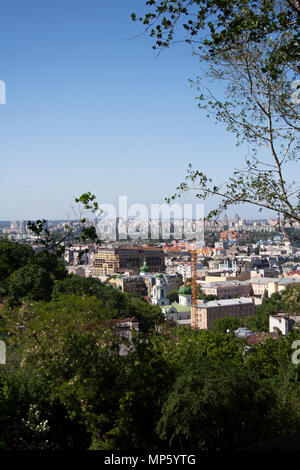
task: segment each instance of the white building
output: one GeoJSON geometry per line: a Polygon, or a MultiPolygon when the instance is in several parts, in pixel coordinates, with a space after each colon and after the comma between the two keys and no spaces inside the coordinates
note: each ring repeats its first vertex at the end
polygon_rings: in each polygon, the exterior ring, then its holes
{"type": "Polygon", "coordinates": [[[270,315],[269,318],[269,331],[272,333],[276,332],[277,330],[281,331],[282,334],[285,335],[291,331],[295,328],[295,325],[299,325],[300,323],[300,316],[294,316],[283,313],[280,313],[276,315],[270,315]]]}
{"type": "Polygon", "coordinates": [[[163,275],[161,274],[157,274],[155,280],[155,284],[152,289],[152,298],[151,300],[152,304],[158,305],[160,306],[169,305],[169,300],[167,296],[167,285],[163,275]]]}
{"type": "Polygon", "coordinates": [[[191,305],[192,301],[191,288],[185,285],[180,288],[178,292],[179,298],[179,302],[173,302],[172,304],[162,308],[163,313],[165,313],[167,319],[175,321],[178,324],[190,324],[191,320],[191,305]]]}

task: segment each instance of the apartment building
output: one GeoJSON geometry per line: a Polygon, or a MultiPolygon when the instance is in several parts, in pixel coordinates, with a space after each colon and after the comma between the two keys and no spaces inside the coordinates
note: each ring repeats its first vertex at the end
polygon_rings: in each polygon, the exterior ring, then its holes
{"type": "Polygon", "coordinates": [[[130,247],[123,247],[121,248],[105,248],[99,249],[98,253],[95,255],[93,263],[93,275],[97,276],[104,275],[110,275],[131,270],[138,273],[146,258],[147,264],[150,272],[164,272],[165,268],[164,256],[164,252],[162,248],[130,247]]]}
{"type": "Polygon", "coordinates": [[[222,299],[224,300],[219,300],[207,302],[199,301],[198,299],[197,308],[197,328],[210,330],[212,326],[213,321],[220,318],[227,317],[237,317],[241,318],[255,314],[255,306],[252,300],[244,299],[222,299]]]}
{"type": "Polygon", "coordinates": [[[226,281],[224,282],[219,282],[207,283],[201,286],[201,290],[207,295],[213,295],[220,299],[229,299],[233,297],[247,297],[251,296],[252,292],[252,288],[250,284],[246,282],[232,281],[226,281]]]}

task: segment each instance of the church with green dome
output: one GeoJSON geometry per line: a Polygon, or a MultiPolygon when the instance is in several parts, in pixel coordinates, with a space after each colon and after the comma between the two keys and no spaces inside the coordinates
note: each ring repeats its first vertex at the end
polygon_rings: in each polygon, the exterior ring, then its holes
{"type": "Polygon", "coordinates": [[[148,265],[147,264],[147,260],[148,259],[144,258],[144,262],[140,269],[140,273],[141,275],[146,274],[150,272],[150,269],[148,265]]]}
{"type": "Polygon", "coordinates": [[[187,286],[186,285],[185,283],[178,291],[178,294],[181,295],[192,295],[191,287],[187,286]]]}
{"type": "Polygon", "coordinates": [[[190,324],[191,312],[192,294],[191,287],[185,284],[178,289],[179,302],[173,302],[171,305],[163,307],[162,310],[165,314],[167,319],[171,319],[177,323],[190,324]]]}

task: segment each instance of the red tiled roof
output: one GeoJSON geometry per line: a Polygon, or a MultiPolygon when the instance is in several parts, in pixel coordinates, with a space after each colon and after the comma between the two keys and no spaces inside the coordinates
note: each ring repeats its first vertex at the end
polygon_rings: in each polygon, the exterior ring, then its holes
{"type": "Polygon", "coordinates": [[[262,334],[257,334],[251,335],[247,337],[247,344],[250,345],[257,344],[263,342],[267,339],[278,339],[278,334],[276,333],[267,333],[267,334],[260,335],[262,334]]]}
{"type": "Polygon", "coordinates": [[[256,344],[260,341],[259,340],[258,336],[254,334],[255,335],[251,335],[247,337],[247,344],[251,345],[252,344],[256,344]]]}

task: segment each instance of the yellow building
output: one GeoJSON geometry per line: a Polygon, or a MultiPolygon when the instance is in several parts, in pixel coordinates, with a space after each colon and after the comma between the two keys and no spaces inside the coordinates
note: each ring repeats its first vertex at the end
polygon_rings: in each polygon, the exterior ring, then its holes
{"type": "Polygon", "coordinates": [[[92,274],[96,276],[105,275],[111,275],[118,272],[118,258],[116,255],[114,250],[108,249],[102,249],[100,253],[96,254],[95,255],[93,263],[92,274]]]}
{"type": "Polygon", "coordinates": [[[121,248],[103,248],[99,250],[94,259],[92,272],[94,276],[110,275],[129,270],[139,273],[141,267],[146,259],[150,272],[165,272],[164,252],[162,248],[155,248],[123,247],[121,248]]]}
{"type": "Polygon", "coordinates": [[[151,296],[151,292],[152,286],[151,278],[147,279],[143,276],[126,276],[122,277],[118,277],[116,280],[116,288],[118,288],[124,292],[131,293],[140,294],[138,295],[144,296],[151,296]],[[151,287],[150,288],[150,295],[149,294],[149,288],[146,281],[150,282],[151,287]]]}
{"type": "Polygon", "coordinates": [[[225,317],[237,317],[241,318],[255,314],[255,306],[252,300],[236,299],[224,299],[208,302],[198,301],[197,306],[197,328],[210,330],[212,326],[212,322],[217,319],[225,317]]]}

